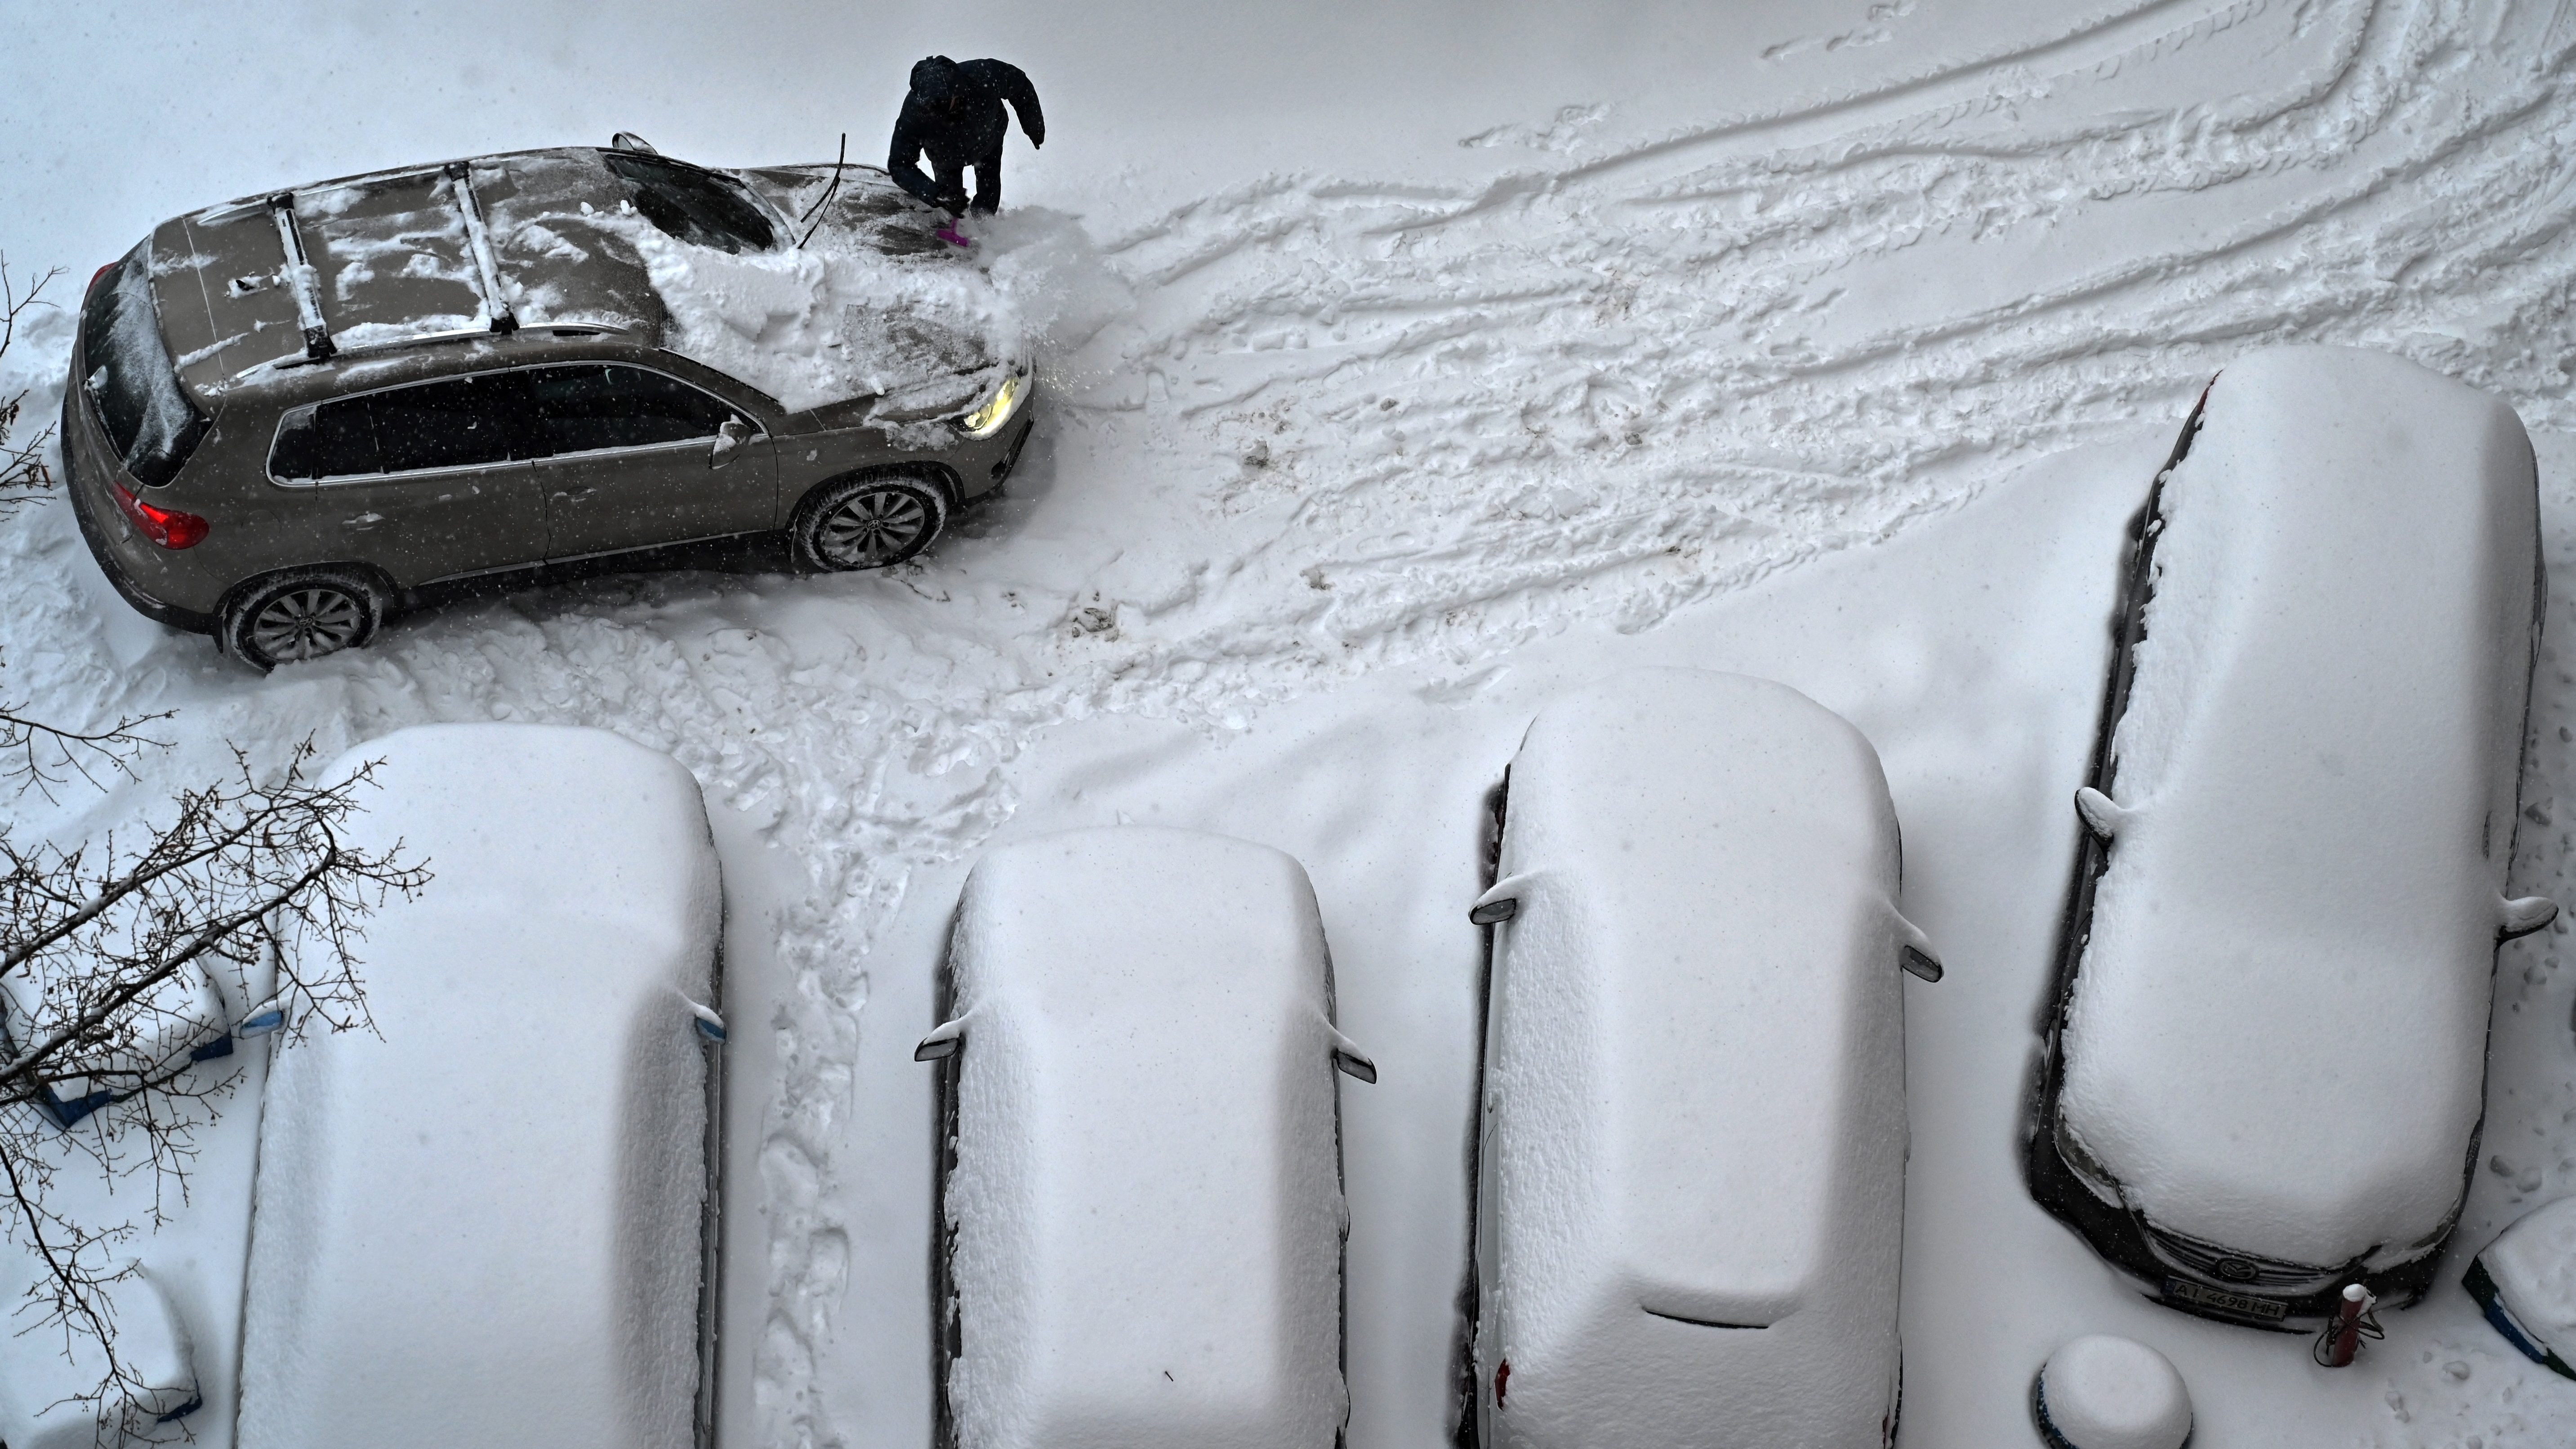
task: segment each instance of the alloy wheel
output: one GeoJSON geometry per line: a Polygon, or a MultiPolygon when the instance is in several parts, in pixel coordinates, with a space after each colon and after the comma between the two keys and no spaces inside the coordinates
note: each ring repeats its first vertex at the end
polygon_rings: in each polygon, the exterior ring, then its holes
{"type": "Polygon", "coordinates": [[[832,567],[846,569],[880,568],[906,556],[919,545],[932,524],[930,508],[910,489],[890,486],[862,491],[846,499],[824,519],[814,535],[814,550],[832,567]]]}
{"type": "Polygon", "coordinates": [[[317,585],[287,590],[261,607],[247,631],[251,648],[269,660],[281,663],[311,659],[336,652],[357,642],[365,626],[364,604],[338,588],[317,585]]]}

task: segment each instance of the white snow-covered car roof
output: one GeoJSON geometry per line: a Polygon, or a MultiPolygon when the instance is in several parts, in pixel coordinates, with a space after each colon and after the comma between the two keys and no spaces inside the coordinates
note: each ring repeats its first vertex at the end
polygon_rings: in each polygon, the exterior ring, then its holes
{"type": "Polygon", "coordinates": [[[1651,669],[1558,699],[1538,715],[1510,769],[1499,879],[1482,904],[1516,903],[1495,941],[1479,1229],[1486,1276],[1479,1328],[1480,1410],[1506,1443],[1523,1445],[1876,1444],[1895,1386],[1906,1127],[1901,959],[1922,937],[1896,911],[1900,841],[1876,752],[1853,726],[1788,687],[1737,675],[1651,669]]]}
{"type": "Polygon", "coordinates": [[[2368,1256],[2374,1268],[2426,1252],[2456,1215],[2482,1101],[2492,970],[2512,845],[2535,616],[2536,496],[2531,446],[2509,406],[2395,356],[2303,346],[2256,353],[2228,366],[2208,391],[2196,440],[2162,485],[2153,579],[2130,697],[2113,735],[2112,844],[2063,1020],[2061,1124],[2156,1228],[2286,1263],[2328,1269],[2368,1256]]]}
{"type": "Polygon", "coordinates": [[[1315,1449],[1332,1444],[1348,1410],[1340,1363],[1342,1201],[1329,963],[1314,893],[1296,860],[1267,847],[1195,832],[1125,826],[1050,836],[992,850],[977,863],[961,898],[949,964],[963,1044],[954,1062],[954,1161],[946,1176],[944,1217],[954,1235],[947,1263],[963,1341],[945,1384],[955,1443],[968,1449],[1110,1445],[1126,1449],[1315,1449]]]}
{"type": "Polygon", "coordinates": [[[594,729],[452,724],[403,730],[351,751],[337,768],[383,760],[348,835],[367,850],[401,844],[435,876],[415,902],[392,902],[368,921],[361,972],[375,1031],[311,1029],[278,1052],[265,1093],[244,1329],[239,1445],[247,1449],[545,1444],[552,1449],[686,1449],[698,1383],[707,1080],[690,1002],[708,1002],[720,919],[718,870],[697,784],[672,758],[594,729]]]}

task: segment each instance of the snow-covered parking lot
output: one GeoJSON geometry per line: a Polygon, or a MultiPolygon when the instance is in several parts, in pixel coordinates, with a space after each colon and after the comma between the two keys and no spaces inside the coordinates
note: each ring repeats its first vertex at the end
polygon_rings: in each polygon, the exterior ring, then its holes
{"type": "MultiPolygon", "coordinates": [[[[2122,528],[2208,375],[2247,348],[2300,339],[2388,349],[2506,398],[2537,442],[2550,603],[2512,892],[2576,901],[2576,784],[2576,391],[2576,9],[2562,0],[1638,0],[1616,7],[1335,0],[1301,8],[993,5],[873,16],[830,5],[458,3],[433,9],[108,4],[13,18],[0,105],[0,248],[17,278],[59,265],[58,299],[168,214],[276,186],[398,163],[641,132],[667,153],[722,165],[875,157],[912,60],[931,51],[1015,60],[1045,95],[1051,145],[1010,150],[1008,204],[975,253],[1041,336],[1039,430],[1008,490],[915,567],[819,579],[677,573],[526,594],[409,619],[365,651],[256,676],[135,615],[107,587],[58,499],[0,526],[0,696],[65,723],[176,709],[135,783],[7,803],[18,828],[82,839],[229,765],[231,744],[272,765],[309,734],[326,756],[414,722],[498,719],[593,724],[675,755],[704,787],[725,874],[731,1122],[724,1443],[919,1447],[929,1441],[930,1076],[910,1055],[933,1019],[933,963],[965,873],[985,844],[1124,820],[1211,830],[1287,850],[1311,874],[1332,945],[1341,1027],[1375,1056],[1379,1084],[1346,1094],[1350,1444],[1425,1449],[1445,1442],[1477,1034],[1477,843],[1483,798],[1542,702],[1635,664],[1738,670],[1785,681],[1858,725],[1880,752],[1905,830],[1905,913],[1940,944],[1948,980],[1909,994],[1904,1444],[1942,1449],[2028,1444],[2030,1374],[2066,1339],[2117,1332],[2167,1353],[2192,1387],[2203,1445],[2562,1446],[2576,1439],[2576,1388],[2516,1356],[2456,1285],[2469,1255],[2526,1208],[2576,1190],[2576,1061],[2565,923],[2501,953],[2482,1162],[2442,1285],[2346,1371],[2314,1368],[2303,1340],[2217,1326],[2144,1304],[2023,1191],[2017,1134],[2100,691],[2122,528]]],[[[9,353],[50,418],[68,317],[40,321],[9,353]]]]}

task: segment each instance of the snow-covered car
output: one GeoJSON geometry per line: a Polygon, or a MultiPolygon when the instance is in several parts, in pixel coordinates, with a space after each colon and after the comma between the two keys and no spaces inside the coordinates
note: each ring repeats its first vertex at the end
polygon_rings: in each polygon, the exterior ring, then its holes
{"type": "Polygon", "coordinates": [[[1899,914],[1900,830],[1876,752],[1852,725],[1783,684],[1696,670],[1644,670],[1555,700],[1531,724],[1495,802],[1499,876],[1469,913],[1491,927],[1471,1276],[1473,1377],[1460,1410],[1487,1449],[1740,1445],[1876,1448],[1893,1442],[1902,1386],[1898,1314],[1907,1136],[1902,968],[1934,980],[1941,973],[1921,933],[1899,914]]]}
{"type": "Polygon", "coordinates": [[[2394,1308],[2421,1299],[2459,1214],[2482,1125],[2491,982],[2499,941],[2545,926],[2556,910],[2546,899],[2508,900],[2529,683],[2542,625],[2534,454],[2519,420],[2502,401],[2393,356],[2334,347],[2259,351],[2229,365],[2203,393],[2132,527],[2110,671],[2058,947],[2056,994],[2028,1128],[2025,1168],[2033,1196],[2163,1303],[2210,1318],[2284,1330],[2319,1325],[2355,1282],[2394,1308]]]}
{"type": "Polygon", "coordinates": [[[942,1449],[1023,1449],[1080,1444],[1140,1449],[1332,1449],[1349,1412],[1342,1368],[1344,1211],[1336,1069],[1373,1082],[1376,1068],[1335,1028],[1332,973],[1316,900],[1302,866],[1272,848],[1185,830],[1118,826],[1043,837],[987,852],[964,886],[942,975],[942,1021],[915,1054],[939,1062],[936,1237],[932,1257],[937,1445],[942,1449]]]}
{"type": "Polygon", "coordinates": [[[1000,485],[1030,435],[1032,380],[1010,310],[987,278],[934,233],[944,218],[870,168],[825,166],[719,171],[669,159],[622,135],[617,146],[519,152],[374,173],[259,195],[172,219],[91,280],[76,335],[60,425],[65,473],[83,532],[105,573],[132,607],[262,668],[364,644],[393,611],[452,596],[601,571],[748,559],[816,571],[884,567],[928,548],[955,509],[1000,485]]]}
{"type": "Polygon", "coordinates": [[[263,1098],[241,1345],[238,1449],[544,1444],[551,1449],[700,1449],[711,1440],[720,1148],[719,875],[697,783],[670,757],[593,729],[479,724],[410,728],[364,745],[348,758],[382,760],[348,835],[368,850],[401,845],[434,874],[416,900],[392,902],[366,922],[362,974],[371,1029],[308,1030],[275,1056],[263,1098]]]}
{"type": "Polygon", "coordinates": [[[2463,1286],[2490,1322],[2521,1354],[2564,1378],[2576,1379],[2576,1292],[2576,1196],[2556,1200],[2521,1217],[2475,1257],[2463,1278],[2463,1286]]]}

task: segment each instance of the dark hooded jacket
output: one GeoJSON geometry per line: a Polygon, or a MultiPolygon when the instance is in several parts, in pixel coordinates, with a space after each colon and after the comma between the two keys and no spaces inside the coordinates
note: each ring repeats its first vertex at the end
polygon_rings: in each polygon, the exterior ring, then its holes
{"type": "Polygon", "coordinates": [[[921,169],[919,159],[926,151],[936,171],[953,178],[965,167],[998,168],[1009,121],[1003,103],[1016,110],[1022,130],[1034,145],[1043,146],[1045,127],[1038,99],[1026,75],[1013,64],[990,58],[957,63],[941,55],[919,61],[911,72],[911,86],[894,129],[887,170],[906,191],[933,205],[944,203],[938,183],[921,169]],[[943,104],[953,97],[959,102],[952,110],[943,104]]]}

